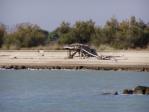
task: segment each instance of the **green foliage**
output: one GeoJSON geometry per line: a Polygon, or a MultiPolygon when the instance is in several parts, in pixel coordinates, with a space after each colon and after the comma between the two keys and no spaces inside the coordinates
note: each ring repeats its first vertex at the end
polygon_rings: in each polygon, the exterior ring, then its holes
{"type": "Polygon", "coordinates": [[[89,43],[92,35],[95,33],[95,29],[94,22],[91,20],[87,21],[77,21],[73,27],[72,26],[71,28],[69,23],[64,23],[64,22],[59,26],[61,27],[58,27],[56,31],[58,35],[59,39],[59,43],[62,44],[69,44],[77,42],[78,43],[89,43]]]}
{"type": "Polygon", "coordinates": [[[6,32],[5,25],[1,24],[0,25],[0,47],[1,47],[4,41],[4,37],[6,32]]]}
{"type": "Polygon", "coordinates": [[[105,25],[103,27],[99,26],[95,26],[95,24],[92,20],[86,21],[78,21],[73,25],[71,27],[70,23],[66,22],[62,22],[59,27],[57,27],[54,31],[50,32],[48,32],[40,28],[39,26],[31,24],[26,23],[17,25],[15,31],[10,33],[7,33],[5,27],[1,23],[0,28],[0,47],[3,46],[7,46],[5,47],[9,49],[12,48],[17,49],[27,47],[27,48],[31,47],[42,46],[40,45],[46,46],[50,46],[54,45],[57,46],[52,48],[61,48],[59,47],[65,44],[79,43],[88,44],[89,44],[97,47],[102,49],[109,48],[119,49],[140,48],[145,48],[149,46],[149,24],[145,24],[141,19],[138,20],[133,16],[128,19],[120,22],[114,17],[107,21],[105,25]]]}
{"type": "Polygon", "coordinates": [[[16,48],[27,47],[32,47],[40,45],[44,45],[46,42],[48,36],[48,32],[45,31],[40,29],[37,25],[35,25],[24,23],[26,24],[22,24],[18,25],[15,32],[8,34],[5,40],[5,43],[8,48],[11,46],[16,46],[16,48]]]}
{"type": "Polygon", "coordinates": [[[61,44],[70,44],[74,42],[75,41],[74,37],[74,33],[72,28],[71,28],[69,23],[65,22],[62,22],[60,26],[60,27],[57,28],[54,32],[55,35],[53,37],[58,40],[58,43],[61,44]]]}
{"type": "Polygon", "coordinates": [[[56,41],[59,37],[56,31],[52,31],[54,32],[49,32],[48,37],[48,41],[56,41]]]}
{"type": "Polygon", "coordinates": [[[74,28],[74,35],[76,39],[76,42],[81,43],[89,43],[93,34],[95,33],[95,28],[94,24],[96,24],[91,20],[85,22],[83,21],[79,21],[75,23],[74,28]]]}

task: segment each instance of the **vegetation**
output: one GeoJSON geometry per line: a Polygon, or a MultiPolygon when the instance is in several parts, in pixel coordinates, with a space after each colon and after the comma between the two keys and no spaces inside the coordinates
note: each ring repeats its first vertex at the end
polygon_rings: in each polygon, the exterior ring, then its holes
{"type": "Polygon", "coordinates": [[[48,32],[41,29],[36,25],[33,25],[31,24],[26,23],[24,24],[17,25],[17,26],[14,32],[10,33],[5,36],[4,42],[4,46],[9,49],[10,48],[14,48],[18,49],[24,47],[32,47],[41,45],[45,45],[47,40],[48,34],[48,32]]]}
{"type": "Polygon", "coordinates": [[[134,48],[132,49],[139,48],[145,48],[149,46],[149,24],[144,23],[141,19],[137,20],[134,16],[126,20],[124,20],[120,22],[115,18],[113,17],[109,20],[106,23],[103,27],[99,26],[96,26],[94,21],[91,20],[87,21],[78,21],[73,25],[71,27],[70,23],[66,22],[62,22],[60,26],[53,31],[51,32],[46,31],[40,28],[39,26],[27,23],[17,25],[14,30],[13,32],[7,32],[6,29],[5,25],[1,24],[0,25],[0,45],[1,49],[5,48],[6,49],[12,49],[29,48],[43,46],[53,46],[54,49],[57,49],[65,44],[78,43],[88,44],[97,47],[103,47],[108,48],[108,47],[116,49],[125,49],[134,48]]]}
{"type": "Polygon", "coordinates": [[[1,24],[0,25],[0,48],[2,46],[4,42],[4,38],[6,31],[5,25],[1,24]]]}

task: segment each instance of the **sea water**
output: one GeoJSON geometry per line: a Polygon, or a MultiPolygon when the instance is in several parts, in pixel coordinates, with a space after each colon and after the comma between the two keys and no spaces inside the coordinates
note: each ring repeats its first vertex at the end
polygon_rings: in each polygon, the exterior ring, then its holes
{"type": "Polygon", "coordinates": [[[149,112],[149,96],[145,95],[102,95],[102,93],[109,92],[113,92],[118,91],[120,94],[124,88],[132,88],[138,85],[149,86],[149,72],[137,72],[115,71],[105,71],[83,70],[85,71],[79,70],[78,71],[72,70],[15,70],[0,70],[0,112],[149,112]]]}

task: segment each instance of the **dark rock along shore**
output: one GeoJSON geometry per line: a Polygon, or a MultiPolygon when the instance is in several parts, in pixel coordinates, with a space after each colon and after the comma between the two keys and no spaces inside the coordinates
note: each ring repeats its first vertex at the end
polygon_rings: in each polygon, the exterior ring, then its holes
{"type": "Polygon", "coordinates": [[[145,86],[138,86],[133,89],[125,89],[123,90],[123,94],[136,94],[149,95],[149,87],[145,86]]]}
{"type": "Polygon", "coordinates": [[[13,65],[9,64],[11,65],[7,64],[9,65],[0,65],[0,68],[3,69],[16,69],[14,70],[23,69],[77,69],[75,70],[84,69],[99,70],[107,70],[122,71],[130,71],[128,70],[135,71],[140,71],[145,72],[143,71],[149,72],[149,68],[147,67],[143,67],[139,66],[141,67],[136,66],[138,67],[134,66],[100,66],[96,65],[98,66],[84,65],[36,65],[38,64],[34,65],[23,65],[11,64],[13,65]]]}
{"type": "MultiPolygon", "coordinates": [[[[124,89],[122,93],[122,94],[127,95],[149,95],[149,87],[145,86],[136,86],[135,88],[131,89],[124,89]]],[[[100,95],[119,95],[118,91],[114,92],[116,93],[106,92],[108,93],[103,93],[100,95]]]]}

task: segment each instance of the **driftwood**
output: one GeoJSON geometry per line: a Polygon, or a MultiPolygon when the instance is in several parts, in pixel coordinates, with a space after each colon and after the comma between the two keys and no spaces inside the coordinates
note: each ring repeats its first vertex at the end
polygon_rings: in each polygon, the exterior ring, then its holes
{"type": "Polygon", "coordinates": [[[85,58],[90,57],[94,57],[99,58],[99,57],[95,49],[91,48],[87,45],[81,44],[72,44],[68,46],[64,46],[64,49],[68,50],[68,58],[74,58],[72,57],[77,56],[78,53],[78,57],[82,57],[85,58]]]}
{"type": "Polygon", "coordinates": [[[111,59],[116,60],[116,57],[121,57],[119,56],[105,56],[100,54],[100,55],[97,54],[96,49],[91,48],[87,45],[83,44],[76,43],[78,44],[73,44],[65,46],[64,47],[65,50],[68,50],[68,58],[74,58],[75,56],[78,57],[76,56],[83,58],[94,57],[101,60],[110,60],[111,59]]]}

